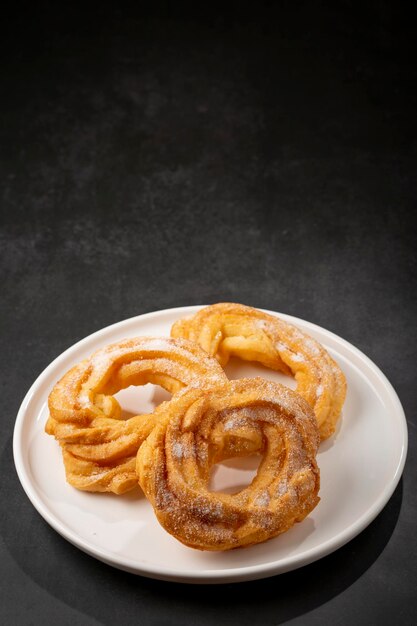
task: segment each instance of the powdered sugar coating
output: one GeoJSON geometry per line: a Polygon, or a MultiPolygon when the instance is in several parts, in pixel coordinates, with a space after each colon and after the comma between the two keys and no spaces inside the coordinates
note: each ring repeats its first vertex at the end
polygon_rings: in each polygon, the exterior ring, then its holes
{"type": "Polygon", "coordinates": [[[182,459],[184,456],[184,451],[185,453],[184,447],[180,442],[176,441],[175,441],[172,447],[172,452],[173,456],[177,459],[182,459]]]}
{"type": "Polygon", "coordinates": [[[322,439],[326,439],[333,433],[344,402],[346,391],[346,381],[340,369],[323,347],[305,332],[281,319],[250,307],[233,303],[220,303],[206,307],[187,320],[182,320],[173,326],[171,334],[176,337],[185,336],[196,341],[224,366],[233,354],[243,359],[258,361],[269,367],[294,376],[297,382],[297,390],[311,405],[315,411],[322,439]],[[325,392],[328,402],[319,402],[320,398],[325,392]],[[213,338],[221,336],[221,340],[213,341],[213,338]]]}
{"type": "Polygon", "coordinates": [[[308,350],[315,356],[319,356],[320,354],[320,349],[319,345],[315,341],[310,338],[306,338],[305,340],[304,338],[304,343],[308,350]]]}
{"type": "Polygon", "coordinates": [[[82,489],[122,492],[133,487],[136,481],[135,467],[126,469],[126,464],[155,426],[159,419],[158,410],[153,414],[133,417],[127,420],[120,419],[120,406],[112,394],[130,385],[142,385],[148,382],[159,384],[173,394],[190,386],[206,389],[226,383],[227,379],[218,362],[206,354],[198,345],[184,339],[174,339],[167,337],[137,337],[106,346],[72,369],[56,384],[49,397],[50,416],[46,428],[48,433],[54,435],[68,454],[63,456],[71,470],[66,473],[72,485],[82,489]],[[102,468],[97,472],[97,462],[102,468]]]}
{"type": "Polygon", "coordinates": [[[303,355],[301,354],[295,353],[297,354],[293,354],[291,358],[293,359],[291,360],[298,363],[305,362],[305,359],[303,355]]]}
{"type": "Polygon", "coordinates": [[[271,323],[263,319],[256,319],[254,322],[254,326],[258,329],[262,330],[266,332],[271,331],[271,323]]]}
{"type": "Polygon", "coordinates": [[[319,439],[314,415],[306,402],[289,388],[259,378],[237,380],[208,392],[192,389],[177,395],[169,405],[166,417],[150,436],[139,451],[137,459],[137,470],[141,487],[152,503],[159,520],[166,529],[186,545],[211,550],[223,550],[264,540],[286,530],[298,519],[302,519],[317,503],[318,471],[315,460],[319,439]],[[218,436],[219,423],[225,432],[233,433],[245,442],[245,431],[250,442],[254,426],[261,430],[267,443],[264,453],[266,457],[251,485],[234,494],[212,493],[207,490],[211,464],[231,455],[218,436]],[[201,444],[204,450],[211,449],[211,455],[199,453],[201,444]],[[161,459],[159,466],[154,463],[157,457],[161,459]],[[307,488],[300,488],[300,479],[307,488]],[[193,420],[184,417],[190,414],[193,420]]]}
{"type": "Polygon", "coordinates": [[[288,483],[286,478],[283,478],[278,484],[276,490],[276,495],[279,496],[283,496],[288,490],[288,483]]]}
{"type": "Polygon", "coordinates": [[[260,507],[266,507],[269,505],[271,498],[269,493],[266,489],[258,495],[254,501],[254,505],[260,507]]]}

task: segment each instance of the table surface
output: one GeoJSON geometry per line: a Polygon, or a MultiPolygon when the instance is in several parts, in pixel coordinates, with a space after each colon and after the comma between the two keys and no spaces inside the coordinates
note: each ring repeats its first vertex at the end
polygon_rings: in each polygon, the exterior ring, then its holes
{"type": "Polygon", "coordinates": [[[348,3],[316,13],[308,2],[281,5],[241,3],[221,12],[211,5],[198,15],[192,3],[156,9],[152,3],[142,3],[141,11],[83,12],[82,20],[73,7],[19,14],[3,20],[3,60],[0,139],[1,161],[1,373],[2,400],[0,555],[0,623],[11,624],[217,624],[410,624],[417,608],[417,551],[415,533],[417,519],[415,362],[416,276],[416,70],[410,61],[408,20],[384,1],[353,15],[348,3]],[[15,473],[12,454],[12,434],[16,412],[29,386],[50,361],[77,340],[118,320],[161,308],[231,300],[291,314],[321,325],[355,344],[383,370],[399,394],[409,423],[409,453],[403,477],[385,509],[363,533],[337,552],[300,570],[261,581],[212,587],[159,582],[120,572],[89,557],[65,541],[46,524],[27,499],[15,473]]]}

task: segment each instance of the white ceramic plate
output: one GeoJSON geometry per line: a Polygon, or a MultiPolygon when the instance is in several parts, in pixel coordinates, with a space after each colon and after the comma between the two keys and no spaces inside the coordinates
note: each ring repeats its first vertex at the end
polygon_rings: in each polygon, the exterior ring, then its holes
{"type": "MultiPolygon", "coordinates": [[[[48,523],[65,538],[87,553],[115,567],[148,577],[194,583],[220,583],[255,579],[270,576],[300,567],[331,553],[361,532],[378,514],[390,498],[401,476],[407,451],[407,430],[405,416],[395,391],[380,370],[363,354],[347,342],[326,330],[303,320],[280,314],[283,318],[305,330],[324,345],[341,366],[347,378],[348,393],[338,431],[332,438],[321,445],[318,460],[321,471],[321,500],[310,516],[279,537],[253,547],[221,553],[200,552],[184,546],[164,531],[157,521],[150,505],[139,491],[122,496],[81,492],[67,485],[58,443],[43,432],[47,416],[47,396],[54,384],[70,367],[102,346],[131,336],[148,335],[167,336],[174,321],[201,308],[184,307],[150,313],[120,322],[95,333],[74,345],[52,362],[37,379],[27,394],[18,413],[14,434],[14,460],[20,480],[33,505],[48,523]]],[[[256,471],[252,458],[216,466],[212,483],[213,490],[229,489],[249,483],[256,471]]],[[[158,387],[148,385],[140,388],[133,387],[116,394],[124,409],[136,413],[152,411],[154,406],[170,396],[158,387]]],[[[292,379],[261,367],[235,361],[227,367],[230,378],[259,375],[294,386],[292,379]]]]}

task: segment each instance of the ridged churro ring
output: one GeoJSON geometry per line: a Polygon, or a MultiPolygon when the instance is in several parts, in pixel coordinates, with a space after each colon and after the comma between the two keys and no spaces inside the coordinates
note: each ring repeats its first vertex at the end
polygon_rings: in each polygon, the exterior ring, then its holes
{"type": "Polygon", "coordinates": [[[279,318],[247,306],[231,303],[219,303],[202,309],[192,316],[178,321],[172,327],[171,336],[177,338],[181,337],[197,342],[208,354],[217,358],[221,365],[225,366],[232,355],[248,361],[256,361],[270,368],[294,376],[297,383],[296,391],[309,403],[315,413],[322,440],[328,438],[334,431],[346,396],[346,385],[345,378],[339,367],[320,343],[295,326],[279,318]]]}
{"type": "Polygon", "coordinates": [[[182,391],[161,409],[159,422],[139,450],[137,457],[137,472],[140,485],[153,506],[159,522],[171,534],[185,545],[202,550],[224,550],[259,543],[286,531],[296,522],[302,521],[318,503],[319,473],[315,458],[320,439],[314,414],[308,403],[290,388],[258,378],[236,380],[211,390],[191,389],[182,391]],[[234,495],[209,492],[208,487],[211,467],[216,463],[229,457],[231,451],[223,444],[229,432],[258,431],[259,451],[263,457],[257,473],[250,485],[234,495]]]}
{"type": "Polygon", "coordinates": [[[45,428],[47,433],[55,436],[62,448],[67,480],[70,484],[79,489],[93,491],[109,491],[119,494],[136,487],[135,459],[139,447],[158,421],[158,407],[154,413],[134,416],[126,420],[122,419],[120,406],[113,394],[131,385],[157,384],[173,394],[187,386],[207,388],[224,383],[227,379],[220,365],[195,343],[181,339],[146,337],[138,337],[107,346],[75,366],[54,386],[48,401],[50,415],[45,428]]]}

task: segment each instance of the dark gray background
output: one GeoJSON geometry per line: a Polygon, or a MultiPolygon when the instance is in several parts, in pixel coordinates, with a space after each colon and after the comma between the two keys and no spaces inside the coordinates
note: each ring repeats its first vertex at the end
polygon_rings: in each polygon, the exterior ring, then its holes
{"type": "Polygon", "coordinates": [[[165,3],[158,10],[153,3],[139,3],[134,12],[42,9],[3,18],[1,122],[1,383],[2,412],[1,471],[0,622],[10,624],[282,624],[325,624],[411,623],[416,609],[416,396],[415,391],[416,235],[413,211],[416,207],[416,67],[411,63],[412,19],[384,2],[363,3],[356,13],[346,1],[331,9],[315,3],[232,3],[227,11],[210,4],[198,12],[192,5],[165,3]],[[389,504],[367,530],[338,552],[299,571],[258,582],[214,587],[192,587],[153,581],[119,572],[88,557],[57,535],[35,511],[21,489],[13,465],[11,439],[16,412],[29,386],[52,359],[80,338],[118,320],[157,309],[227,300],[281,311],[315,322],[352,342],[380,366],[396,388],[408,417],[410,444],[405,474],[389,504]]]}

